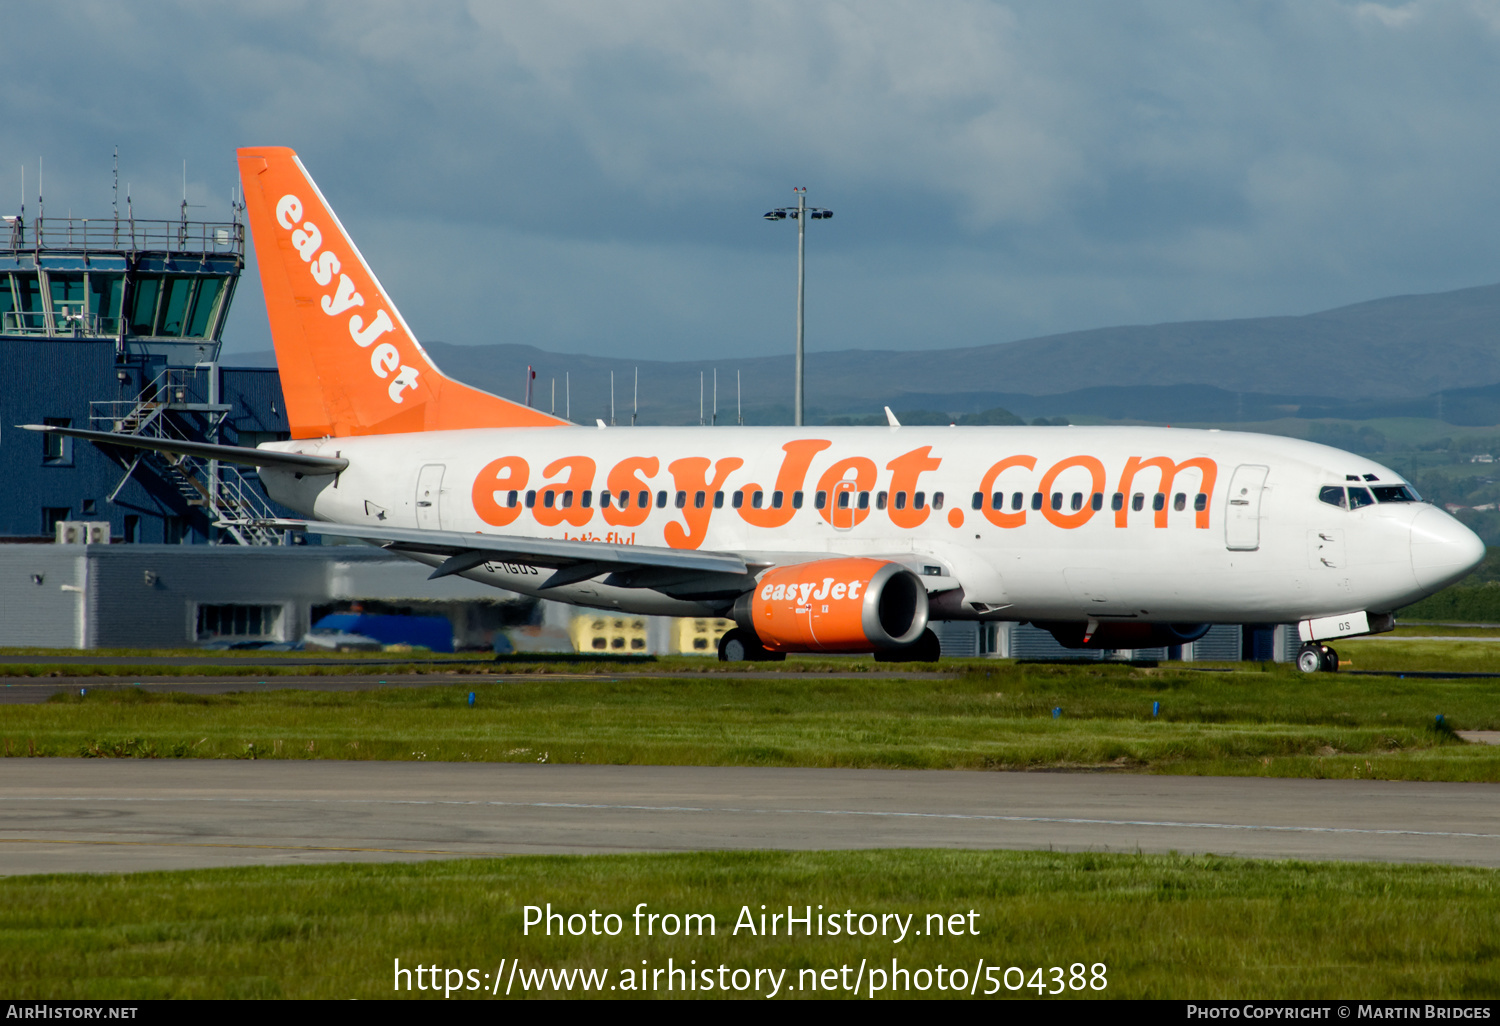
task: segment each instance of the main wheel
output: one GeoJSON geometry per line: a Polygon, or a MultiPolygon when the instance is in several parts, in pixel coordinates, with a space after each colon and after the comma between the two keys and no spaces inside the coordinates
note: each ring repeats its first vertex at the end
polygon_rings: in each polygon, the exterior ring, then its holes
{"type": "Polygon", "coordinates": [[[941,643],[933,631],[928,627],[916,641],[909,645],[881,650],[874,653],[874,659],[878,662],[938,662],[941,655],[941,643]]]}
{"type": "Polygon", "coordinates": [[[718,656],[720,661],[779,661],[785,659],[785,653],[775,652],[766,649],[754,633],[737,626],[727,631],[721,636],[718,646],[718,656]]]}
{"type": "Polygon", "coordinates": [[[1320,646],[1323,664],[1322,669],[1326,672],[1338,672],[1339,668],[1339,658],[1337,652],[1329,646],[1320,646]]]}
{"type": "Polygon", "coordinates": [[[1313,673],[1325,671],[1327,668],[1324,656],[1325,647],[1314,643],[1303,644],[1299,650],[1296,661],[1297,668],[1304,673],[1313,673]]]}

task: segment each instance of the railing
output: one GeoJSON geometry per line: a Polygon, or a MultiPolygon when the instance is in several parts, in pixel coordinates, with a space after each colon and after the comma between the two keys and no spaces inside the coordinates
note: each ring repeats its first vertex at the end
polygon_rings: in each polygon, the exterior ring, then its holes
{"type": "Polygon", "coordinates": [[[78,252],[162,251],[172,253],[244,255],[244,225],[236,222],[198,222],[132,219],[38,218],[28,224],[18,218],[7,218],[6,247],[9,252],[71,251],[78,252]]]}
{"type": "MultiPolygon", "coordinates": [[[[56,331],[51,334],[59,337],[112,338],[118,334],[120,318],[103,316],[99,314],[65,307],[58,307],[54,312],[53,317],[56,331]]],[[[47,335],[46,313],[42,311],[7,311],[0,314],[0,332],[7,334],[25,335],[30,334],[47,335]]]]}
{"type": "MultiPolygon", "coordinates": [[[[251,482],[254,472],[229,464],[180,454],[152,453],[153,457],[166,467],[172,481],[188,505],[207,508],[211,520],[240,545],[273,545],[285,542],[283,534],[259,522],[277,519],[276,512],[251,482]]],[[[165,415],[174,405],[206,403],[207,375],[215,372],[210,368],[166,368],[132,400],[90,402],[90,424],[92,429],[159,439],[192,440],[165,415]]]]}

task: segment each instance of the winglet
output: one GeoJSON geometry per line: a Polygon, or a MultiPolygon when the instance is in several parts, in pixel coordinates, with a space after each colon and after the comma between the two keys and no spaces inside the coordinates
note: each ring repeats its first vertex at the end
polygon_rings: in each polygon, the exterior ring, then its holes
{"type": "Polygon", "coordinates": [[[253,147],[238,150],[241,179],[293,438],[396,433],[481,427],[562,426],[569,422],[446,378],[428,357],[293,151],[284,147],[253,147]]]}
{"type": "Polygon", "coordinates": [[[885,406],[884,411],[887,417],[889,426],[893,428],[898,428],[902,426],[896,416],[889,406],[885,406]]]}

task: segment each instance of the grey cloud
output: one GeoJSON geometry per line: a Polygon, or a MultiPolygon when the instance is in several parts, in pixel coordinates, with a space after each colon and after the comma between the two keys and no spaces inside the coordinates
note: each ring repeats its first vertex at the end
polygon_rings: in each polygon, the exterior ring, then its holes
{"type": "MultiPolygon", "coordinates": [[[[7,8],[8,55],[0,82],[0,207],[19,191],[17,165],[47,154],[49,213],[108,209],[108,149],[118,142],[139,212],[174,216],[184,156],[195,216],[225,215],[235,146],[264,142],[296,147],[416,329],[427,337],[669,357],[713,346],[758,355],[789,343],[793,232],[757,219],[801,183],[838,217],[812,229],[810,343],[819,348],[957,346],[1105,324],[1300,312],[1385,294],[1453,288],[1500,278],[1492,184],[1500,143],[1491,110],[1499,82],[1500,3],[1377,4],[1311,0],[1258,4],[976,3],[492,3],[58,4],[7,8]]],[[[238,299],[231,335],[243,348],[266,344],[252,276],[238,299]]]]}

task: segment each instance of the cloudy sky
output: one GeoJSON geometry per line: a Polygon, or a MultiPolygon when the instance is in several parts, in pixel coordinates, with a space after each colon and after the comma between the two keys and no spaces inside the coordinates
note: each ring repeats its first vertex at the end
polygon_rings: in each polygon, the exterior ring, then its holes
{"type": "MultiPolygon", "coordinates": [[[[420,337],[457,343],[518,342],[556,351],[658,359],[785,352],[792,345],[796,227],[760,219],[801,185],[836,218],[809,224],[808,347],[910,349],[975,345],[1111,324],[1302,313],[1385,295],[1444,290],[1500,281],[1500,0],[1177,2],[609,2],[241,3],[9,2],[0,15],[0,210],[18,207],[25,164],[28,216],[35,213],[38,159],[44,160],[47,213],[108,216],[113,146],[141,217],[176,217],[184,158],[194,217],[227,218],[237,145],[294,146],[420,337]]],[[[231,353],[269,346],[253,267],[225,332],[231,353]]]]}

